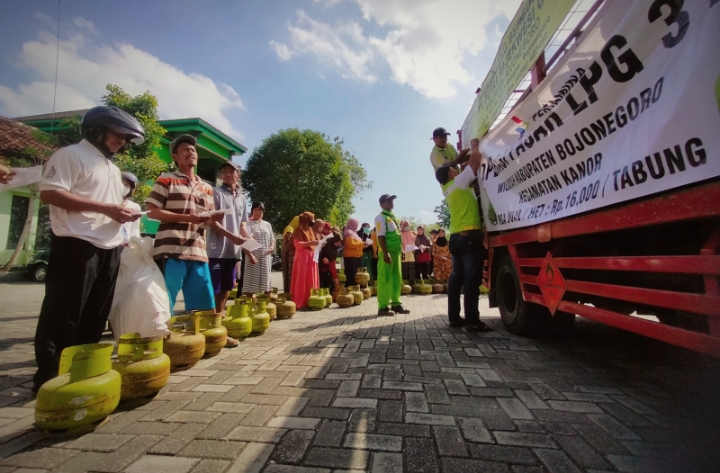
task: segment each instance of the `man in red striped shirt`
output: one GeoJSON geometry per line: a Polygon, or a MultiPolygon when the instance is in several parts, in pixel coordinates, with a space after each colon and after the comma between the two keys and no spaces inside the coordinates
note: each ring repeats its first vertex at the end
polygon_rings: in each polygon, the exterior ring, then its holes
{"type": "Polygon", "coordinates": [[[206,227],[222,219],[224,213],[215,211],[212,187],[193,173],[197,162],[196,139],[191,135],[181,135],[170,144],[171,155],[177,167],[177,171],[162,174],[156,181],[151,193],[146,200],[149,217],[161,221],[155,240],[154,258],[163,272],[173,311],[178,293],[182,288],[186,310],[212,310],[215,306],[214,295],[208,263],[205,238],[206,227]]]}

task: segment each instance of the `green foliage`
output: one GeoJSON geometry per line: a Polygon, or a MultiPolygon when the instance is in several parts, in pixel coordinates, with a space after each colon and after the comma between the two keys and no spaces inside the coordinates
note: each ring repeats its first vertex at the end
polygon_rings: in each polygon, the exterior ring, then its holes
{"type": "Polygon", "coordinates": [[[74,144],[80,142],[82,138],[80,134],[80,116],[76,116],[64,119],[63,119],[56,123],[51,131],[52,134],[58,138],[59,143],[63,146],[74,144]]]}
{"type": "Polygon", "coordinates": [[[305,211],[313,212],[318,218],[327,219],[334,225],[343,226],[354,210],[351,199],[363,191],[371,188],[372,183],[367,181],[365,171],[355,156],[342,149],[343,142],[337,137],[331,142],[326,135],[312,130],[286,129],[271,135],[251,155],[242,176],[242,183],[252,201],[261,201],[265,203],[265,217],[276,231],[280,231],[297,215],[305,211]]]}
{"type": "Polygon", "coordinates": [[[162,138],[167,131],[158,122],[159,117],[157,111],[157,99],[149,92],[133,97],[128,94],[116,85],[108,84],[106,88],[107,94],[101,98],[105,105],[117,107],[135,116],[142,125],[145,131],[145,140],[142,145],[131,147],[127,152],[117,155],[114,160],[115,164],[122,170],[134,173],[141,183],[135,193],[132,200],[144,207],[144,200],[150,191],[150,187],[147,183],[157,178],[160,174],[169,170],[169,165],[160,159],[155,150],[162,146],[162,138]]]}
{"type": "Polygon", "coordinates": [[[434,212],[438,215],[437,219],[437,223],[439,227],[444,229],[447,231],[450,225],[450,214],[448,204],[444,198],[439,205],[435,207],[434,212]]]}

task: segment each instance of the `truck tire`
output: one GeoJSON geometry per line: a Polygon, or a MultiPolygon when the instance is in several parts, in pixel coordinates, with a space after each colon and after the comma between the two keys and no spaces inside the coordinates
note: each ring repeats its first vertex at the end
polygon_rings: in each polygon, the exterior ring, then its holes
{"type": "Polygon", "coordinates": [[[543,335],[545,324],[550,313],[545,307],[523,301],[520,280],[510,255],[504,255],[498,265],[495,280],[498,306],[503,324],[510,333],[521,336],[532,337],[543,335]]]}

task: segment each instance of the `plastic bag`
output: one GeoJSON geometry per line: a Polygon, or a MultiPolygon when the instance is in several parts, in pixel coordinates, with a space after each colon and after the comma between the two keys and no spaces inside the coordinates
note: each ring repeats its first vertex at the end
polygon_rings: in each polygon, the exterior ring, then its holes
{"type": "Polygon", "coordinates": [[[117,341],[121,335],[132,333],[138,333],[143,337],[149,337],[168,334],[167,322],[171,316],[169,299],[163,274],[155,263],[152,257],[153,239],[148,237],[142,238],[132,237],[128,247],[124,248],[122,252],[119,272],[109,319],[113,329],[114,336],[117,341]]]}

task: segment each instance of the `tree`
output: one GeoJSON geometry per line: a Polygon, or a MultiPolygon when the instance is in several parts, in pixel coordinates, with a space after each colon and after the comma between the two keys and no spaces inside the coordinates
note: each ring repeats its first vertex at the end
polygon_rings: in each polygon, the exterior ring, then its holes
{"type": "MultiPolygon", "coordinates": [[[[12,167],[32,167],[42,165],[57,147],[59,141],[54,136],[46,134],[36,129],[30,129],[28,137],[23,140],[27,143],[32,141],[33,143],[23,147],[22,149],[9,153],[6,157],[8,164],[12,167]]],[[[34,212],[35,202],[39,197],[39,183],[26,185],[30,193],[27,208],[27,215],[16,246],[10,258],[0,269],[0,276],[7,274],[14,265],[18,258],[30,234],[34,212]]],[[[23,125],[18,125],[18,133],[22,132],[24,128],[30,128],[23,125]]]]}
{"type": "Polygon", "coordinates": [[[439,205],[435,207],[434,212],[438,215],[437,220],[438,225],[442,228],[447,230],[450,225],[450,214],[448,205],[446,200],[444,198],[439,205]]]}
{"type": "Polygon", "coordinates": [[[310,130],[286,129],[273,134],[254,150],[247,163],[242,178],[242,185],[247,191],[251,200],[264,202],[266,208],[265,217],[276,230],[282,229],[296,216],[305,211],[313,212],[318,218],[326,219],[334,225],[343,226],[354,210],[351,199],[373,185],[366,179],[366,172],[355,156],[343,149],[343,141],[338,138],[331,140],[324,134],[310,130]]]}
{"type": "Polygon", "coordinates": [[[119,108],[134,116],[141,124],[145,131],[145,140],[142,145],[132,147],[124,153],[117,155],[114,160],[115,164],[122,170],[134,173],[140,182],[132,199],[144,208],[145,198],[151,192],[151,187],[148,183],[155,180],[160,174],[169,170],[170,166],[159,158],[156,151],[162,144],[161,140],[167,131],[158,122],[159,117],[157,111],[158,104],[156,97],[148,92],[132,97],[116,85],[109,84],[106,86],[107,94],[102,99],[103,104],[119,108]]]}

